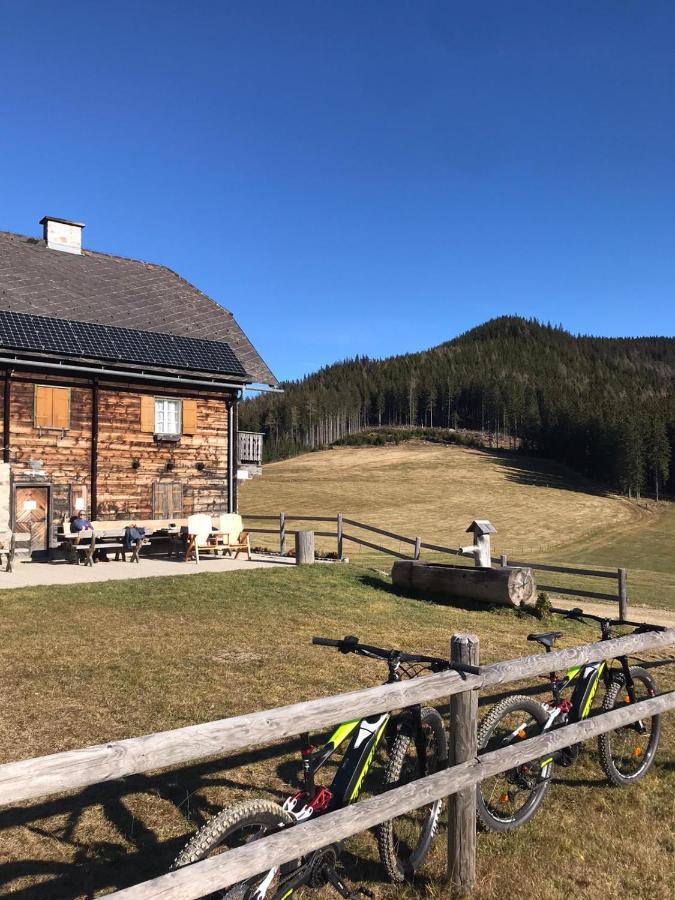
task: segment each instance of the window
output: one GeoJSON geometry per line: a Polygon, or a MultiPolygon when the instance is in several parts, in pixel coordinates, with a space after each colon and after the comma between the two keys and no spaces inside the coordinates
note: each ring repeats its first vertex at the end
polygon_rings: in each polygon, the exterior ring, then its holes
{"type": "Polygon", "coordinates": [[[70,388],[53,387],[42,385],[35,385],[34,404],[34,425],[39,428],[67,430],[70,426],[70,388]]]}
{"type": "Polygon", "coordinates": [[[173,436],[181,434],[181,401],[176,399],[155,398],[155,427],[154,429],[156,434],[173,436]]]}
{"type": "Polygon", "coordinates": [[[177,439],[183,434],[188,435],[193,435],[197,433],[197,401],[193,399],[182,400],[177,398],[155,397],[143,394],[140,398],[140,431],[150,434],[154,434],[156,438],[177,439]]]}

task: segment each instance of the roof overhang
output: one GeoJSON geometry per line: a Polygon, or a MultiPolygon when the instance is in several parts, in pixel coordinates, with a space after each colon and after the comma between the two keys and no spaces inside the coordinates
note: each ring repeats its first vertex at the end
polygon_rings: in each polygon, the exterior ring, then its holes
{"type": "Polygon", "coordinates": [[[224,380],[222,376],[199,373],[143,369],[114,367],[98,361],[57,359],[41,355],[24,355],[0,349],[0,366],[7,368],[20,367],[29,370],[41,370],[86,376],[92,378],[101,377],[132,381],[159,383],[175,385],[193,386],[244,391],[247,387],[247,383],[240,380],[224,380]]]}

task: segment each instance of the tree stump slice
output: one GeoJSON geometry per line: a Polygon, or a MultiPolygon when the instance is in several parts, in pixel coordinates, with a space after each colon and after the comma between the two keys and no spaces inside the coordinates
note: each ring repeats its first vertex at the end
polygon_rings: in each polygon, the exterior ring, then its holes
{"type": "Polygon", "coordinates": [[[534,599],[536,592],[536,583],[532,570],[525,567],[509,567],[497,568],[479,567],[473,568],[440,564],[430,564],[407,560],[395,562],[392,571],[392,581],[394,586],[404,591],[430,594],[448,599],[471,599],[493,604],[517,607],[534,599]]]}
{"type": "Polygon", "coordinates": [[[313,531],[298,531],[296,534],[296,565],[311,564],[315,563],[315,536],[313,531]]]}

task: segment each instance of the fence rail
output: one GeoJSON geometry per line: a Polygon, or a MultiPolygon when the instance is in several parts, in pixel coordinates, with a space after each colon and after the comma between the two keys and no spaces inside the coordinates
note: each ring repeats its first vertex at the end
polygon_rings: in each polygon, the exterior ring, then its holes
{"type": "Polygon", "coordinates": [[[675,627],[664,631],[630,635],[611,640],[481,666],[481,675],[460,675],[452,671],[356,691],[249,714],[26,760],[0,765],[0,807],[54,793],[75,789],[110,780],[213,756],[224,755],[254,746],[273,743],[309,730],[316,731],[339,724],[347,718],[362,717],[448,697],[466,690],[481,690],[590,662],[664,648],[675,643],[675,627]]]}
{"type": "MultiPolygon", "coordinates": [[[[412,537],[400,534],[346,517],[339,513],[335,516],[295,515],[281,513],[276,515],[265,515],[251,514],[246,516],[247,520],[274,521],[279,523],[277,528],[247,527],[248,532],[259,534],[278,534],[281,555],[286,553],[285,538],[297,531],[286,529],[286,523],[290,521],[303,522],[336,522],[336,532],[323,531],[315,533],[322,537],[334,537],[337,542],[337,557],[343,559],[344,540],[369,549],[402,559],[420,559],[421,549],[456,556],[463,556],[459,549],[423,541],[419,536],[412,537]],[[408,556],[402,552],[343,531],[344,524],[413,546],[413,552],[408,556]]],[[[625,568],[608,570],[515,560],[508,560],[506,554],[499,557],[491,557],[491,562],[503,566],[524,567],[539,571],[594,578],[608,579],[617,582],[617,593],[596,592],[567,586],[540,585],[540,589],[571,596],[585,597],[594,600],[618,602],[620,618],[627,618],[628,612],[627,576],[625,568]]]]}
{"type": "MultiPolygon", "coordinates": [[[[12,804],[129,775],[272,743],[310,730],[314,732],[346,720],[446,698],[465,698],[464,703],[452,703],[450,762],[457,760],[455,765],[420,780],[224,854],[109,895],[124,900],[198,898],[358,832],[447,795],[461,796],[461,812],[455,816],[464,826],[449,829],[449,840],[455,844],[449,859],[464,859],[464,867],[472,862],[457,852],[460,840],[465,848],[475,846],[468,838],[467,828],[475,828],[474,786],[487,777],[630,722],[675,708],[675,691],[609,712],[476,758],[474,750],[459,761],[457,742],[472,734],[475,746],[477,691],[575,665],[656,650],[675,644],[675,629],[643,633],[487,665],[479,675],[462,675],[451,671],[231,718],[0,766],[0,805],[12,804]]],[[[478,640],[470,636],[454,637],[452,659],[457,659],[456,644],[473,643],[477,660],[478,640]]],[[[472,879],[465,869],[450,873],[466,885],[472,879]]]]}
{"type": "MultiPolygon", "coordinates": [[[[454,766],[372,798],[235,849],[179,870],[109,895],[116,900],[193,900],[223,889],[335,842],[348,838],[401,814],[474,787],[484,779],[632,722],[675,709],[675,692],[671,692],[524,741],[512,747],[500,749],[454,766]]],[[[457,881],[463,875],[455,870],[453,880],[457,881]]]]}

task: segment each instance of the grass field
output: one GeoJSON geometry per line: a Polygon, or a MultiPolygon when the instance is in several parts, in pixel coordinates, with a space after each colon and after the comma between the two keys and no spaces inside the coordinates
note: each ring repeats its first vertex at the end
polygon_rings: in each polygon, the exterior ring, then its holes
{"type": "MultiPolygon", "coordinates": [[[[675,530],[675,503],[634,502],[605,493],[564,467],[524,456],[414,441],[396,446],[348,448],[344,447],[309,454],[265,466],[262,476],[243,485],[239,501],[243,513],[333,514],[337,512],[385,529],[452,547],[472,542],[463,530],[475,518],[488,518],[495,525],[494,552],[515,558],[613,568],[628,567],[630,600],[634,603],[675,609],[675,554],[672,547],[675,530]]],[[[597,579],[576,579],[577,588],[610,593],[616,589],[613,582],[597,579]]],[[[353,544],[346,545],[350,558],[373,560],[353,544]]],[[[393,549],[410,552],[408,545],[389,542],[393,549]]],[[[387,567],[389,558],[380,555],[380,565],[387,567]]],[[[549,575],[545,582],[561,583],[549,575]]]]}
{"type": "MultiPolygon", "coordinates": [[[[378,683],[385,673],[380,665],[309,645],[315,632],[338,637],[351,632],[371,641],[445,656],[452,632],[477,632],[484,662],[515,657],[532,652],[525,635],[540,624],[511,610],[490,611],[452,608],[399,597],[376,570],[343,565],[95,584],[75,594],[70,588],[4,591],[0,649],[2,762],[217,718],[378,683]]],[[[259,795],[281,800],[298,773],[292,743],[162,773],[131,777],[70,795],[0,811],[0,879],[3,895],[38,900],[92,897],[163,872],[192,831],[227,802],[259,795]]],[[[575,768],[559,771],[543,809],[530,826],[508,837],[479,837],[477,900],[493,900],[516,891],[519,897],[549,900],[575,895],[594,900],[614,896],[654,900],[671,898],[675,847],[672,812],[675,787],[675,721],[667,719],[657,762],[645,782],[625,792],[606,786],[590,745],[575,768]]],[[[415,885],[399,893],[384,882],[372,835],[349,841],[347,861],[350,878],[364,882],[380,897],[442,896],[444,830],[415,885]]],[[[563,647],[595,638],[595,629],[565,621],[563,647]]],[[[673,667],[654,670],[661,689],[675,688],[673,667]]]]}

